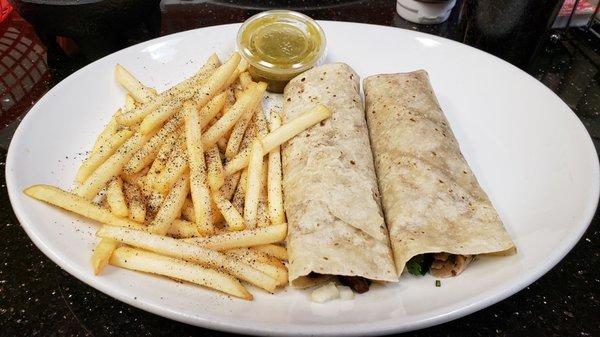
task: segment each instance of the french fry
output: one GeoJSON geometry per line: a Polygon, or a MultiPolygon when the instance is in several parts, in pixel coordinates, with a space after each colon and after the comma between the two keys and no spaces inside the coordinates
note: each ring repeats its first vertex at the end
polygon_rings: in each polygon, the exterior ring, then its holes
{"type": "Polygon", "coordinates": [[[277,286],[276,280],[242,262],[237,259],[218,252],[195,245],[141,231],[132,230],[111,226],[104,226],[96,233],[99,237],[115,240],[136,247],[163,255],[196,263],[205,266],[222,270],[240,279],[248,282],[272,293],[277,286]]]}
{"type": "Polygon", "coordinates": [[[253,122],[256,126],[257,131],[257,136],[261,139],[268,135],[269,133],[269,129],[268,122],[261,105],[260,107],[259,105],[257,113],[253,116],[253,122]]]}
{"type": "MultiPolygon", "coordinates": [[[[317,105],[317,106],[285,124],[273,132],[261,139],[264,153],[268,153],[276,147],[281,145],[298,134],[312,126],[330,117],[332,112],[322,105],[317,105]]],[[[250,157],[250,150],[246,149],[241,151],[225,165],[225,174],[226,176],[234,173],[246,167],[248,164],[250,157]]]]}
{"type": "Polygon", "coordinates": [[[230,76],[223,87],[224,88],[226,88],[230,86],[238,79],[239,75],[247,70],[248,66],[248,62],[244,59],[240,59],[240,61],[238,65],[234,71],[230,76]]]}
{"type": "Polygon", "coordinates": [[[130,183],[125,183],[123,187],[124,187],[125,196],[129,207],[129,218],[134,221],[142,224],[145,220],[146,214],[146,207],[142,193],[140,189],[137,185],[130,183]]]}
{"type": "Polygon", "coordinates": [[[237,279],[222,272],[200,266],[189,262],[141,250],[125,247],[120,247],[114,251],[110,259],[110,264],[123,268],[155,274],[166,276],[214,289],[247,300],[251,300],[252,296],[237,279]]]}
{"type": "Polygon", "coordinates": [[[251,158],[248,167],[247,181],[244,206],[244,220],[248,228],[252,228],[256,227],[257,221],[257,211],[260,194],[262,188],[261,184],[263,160],[262,146],[259,140],[255,140],[252,146],[251,158]]]}
{"type": "Polygon", "coordinates": [[[241,87],[245,90],[253,81],[249,73],[248,72],[244,72],[239,75],[239,80],[241,87]]]}
{"type": "Polygon", "coordinates": [[[231,202],[224,197],[219,191],[213,190],[213,199],[218,209],[227,223],[229,230],[237,231],[245,229],[244,219],[236,209],[231,203],[231,202]]]}
{"type": "Polygon", "coordinates": [[[266,83],[260,83],[252,86],[242,94],[242,95],[227,112],[204,133],[202,140],[203,145],[207,148],[217,143],[218,140],[222,137],[234,126],[237,121],[246,111],[254,109],[262,99],[264,93],[266,89],[266,83]]]}
{"type": "Polygon", "coordinates": [[[232,130],[230,137],[228,139],[227,145],[225,151],[225,157],[228,159],[232,158],[238,153],[245,133],[248,125],[249,125],[253,115],[255,114],[254,110],[247,110],[237,122],[232,130]]]}
{"type": "Polygon", "coordinates": [[[235,174],[225,177],[224,185],[219,190],[223,197],[228,200],[231,200],[236,190],[236,188],[240,179],[241,173],[237,172],[235,174]]]}
{"type": "Polygon", "coordinates": [[[130,174],[138,172],[152,162],[156,157],[164,141],[172,134],[174,134],[182,123],[182,117],[176,115],[168,121],[148,142],[143,145],[127,163],[124,168],[125,172],[130,174]]]}
{"type": "Polygon", "coordinates": [[[253,246],[252,249],[259,251],[268,255],[276,258],[280,260],[286,261],[288,260],[288,256],[287,249],[284,247],[279,245],[271,244],[267,244],[265,245],[253,246]]]}
{"type": "Polygon", "coordinates": [[[195,222],[195,218],[193,202],[188,198],[186,200],[182,209],[182,217],[186,220],[191,222],[195,222]]]}
{"type": "Polygon", "coordinates": [[[153,188],[156,184],[157,177],[161,174],[164,169],[169,157],[179,138],[176,133],[171,133],[173,134],[168,135],[161,146],[145,178],[145,186],[149,188],[153,188]]]}
{"type": "MultiPolygon", "coordinates": [[[[113,116],[100,134],[97,138],[94,145],[92,150],[89,156],[98,151],[104,146],[104,144],[112,138],[114,134],[116,134],[119,128],[119,124],[117,122],[115,117],[113,116]]],[[[117,114],[121,113],[119,109],[116,113],[117,114]]]]}
{"type": "MultiPolygon", "coordinates": [[[[268,159],[267,197],[269,218],[273,224],[282,223],[286,222],[285,213],[283,206],[282,176],[281,157],[280,146],[277,146],[269,152],[268,159]]],[[[281,126],[281,117],[278,113],[274,112],[271,115],[270,131],[273,132],[281,126]]]]}
{"type": "Polygon", "coordinates": [[[148,230],[153,233],[161,235],[165,235],[168,231],[169,227],[173,221],[179,217],[187,196],[190,190],[189,177],[187,172],[184,173],[166,197],[162,205],[158,211],[154,219],[149,226],[148,230]]]}
{"type": "Polygon", "coordinates": [[[128,217],[129,213],[123,190],[123,183],[120,177],[115,177],[108,185],[106,195],[106,199],[110,209],[112,213],[120,217],[128,217]]]}
{"type": "Polygon", "coordinates": [[[137,229],[144,228],[139,224],[126,218],[122,218],[115,215],[108,210],[74,194],[64,191],[56,187],[47,185],[34,185],[24,190],[25,194],[31,197],[85,217],[97,221],[101,223],[137,229]]]}
{"type": "Polygon", "coordinates": [[[202,107],[199,112],[201,124],[201,129],[204,130],[223,108],[227,99],[227,92],[222,92],[207,102],[207,104],[202,107]]]}
{"type": "Polygon", "coordinates": [[[191,243],[211,249],[222,251],[235,248],[242,248],[260,245],[280,242],[284,240],[287,234],[287,224],[272,225],[274,226],[263,227],[219,234],[208,237],[200,237],[181,239],[185,242],[191,243]]]}
{"type": "Polygon", "coordinates": [[[103,269],[108,263],[113,252],[120,246],[119,242],[108,238],[102,238],[96,246],[93,252],[91,260],[93,269],[95,275],[99,275],[103,269]]]}
{"type": "Polygon", "coordinates": [[[128,162],[135,152],[140,149],[142,145],[152,137],[152,134],[143,134],[136,132],[133,136],[128,139],[125,143],[90,175],[85,181],[85,182],[74,190],[75,194],[83,197],[88,200],[92,200],[105,185],[112,179],[120,173],[126,162],[128,162]]]}
{"type": "MultiPolygon", "coordinates": [[[[191,199],[187,199],[182,210],[182,215],[184,219],[191,222],[195,221],[195,215],[193,203],[191,199]]],[[[212,219],[213,224],[217,224],[223,220],[223,216],[222,215],[216,206],[216,205],[211,199],[212,219]]],[[[195,222],[194,224],[195,227],[195,222]]]]}
{"type": "Polygon", "coordinates": [[[117,132],[111,137],[105,140],[101,146],[97,150],[92,152],[86,160],[81,165],[76,175],[76,180],[78,183],[82,183],[104,162],[124,143],[133,135],[133,132],[129,130],[122,130],[117,132]]]}
{"type": "Polygon", "coordinates": [[[213,190],[218,191],[224,184],[225,179],[220,155],[218,147],[214,144],[208,151],[206,155],[207,174],[207,178],[208,186],[213,190]]]}
{"type": "Polygon", "coordinates": [[[191,192],[194,209],[195,220],[199,233],[206,235],[210,234],[214,232],[214,225],[212,221],[212,214],[210,193],[207,181],[205,158],[203,152],[203,147],[199,116],[195,106],[191,101],[187,101],[183,108],[188,164],[190,171],[191,192]]]}
{"type": "Polygon", "coordinates": [[[188,238],[198,236],[199,234],[197,230],[197,226],[192,222],[187,221],[179,219],[176,219],[171,223],[167,232],[167,236],[168,235],[175,238],[188,238]]]}
{"type": "Polygon", "coordinates": [[[143,194],[146,201],[147,209],[152,214],[156,213],[163,203],[165,198],[165,195],[151,189],[144,187],[142,190],[142,194],[143,194]]]}
{"type": "Polygon", "coordinates": [[[238,257],[242,261],[248,263],[249,265],[275,279],[280,287],[281,286],[287,284],[288,280],[288,272],[286,267],[279,261],[263,253],[247,248],[236,248],[238,249],[227,250],[225,253],[230,256],[238,257]]]}
{"type": "MultiPolygon", "coordinates": [[[[136,101],[134,97],[129,93],[126,94],[124,109],[122,110],[125,112],[132,110],[136,107],[136,101]]],[[[154,91],[156,90],[154,89],[150,89],[154,91]]]]}
{"type": "Polygon", "coordinates": [[[161,172],[155,179],[154,185],[151,187],[155,190],[163,194],[167,193],[177,181],[182,174],[188,169],[188,157],[186,151],[186,139],[185,135],[181,135],[173,149],[166,163],[164,168],[161,172]]]}
{"type": "Polygon", "coordinates": [[[266,195],[261,193],[260,197],[259,195],[259,200],[257,210],[257,226],[259,227],[263,227],[271,225],[270,219],[268,213],[266,195]]]}
{"type": "Polygon", "coordinates": [[[216,54],[213,54],[196,74],[190,78],[180,83],[160,94],[154,99],[145,104],[143,104],[128,112],[124,112],[116,116],[116,119],[119,124],[126,125],[134,125],[141,122],[145,117],[162,106],[170,102],[177,101],[185,94],[189,95],[194,93],[193,92],[194,87],[207,79],[215,70],[219,65],[220,62],[216,54]]]}
{"type": "Polygon", "coordinates": [[[227,140],[225,136],[224,136],[217,141],[217,145],[220,151],[225,151],[227,146],[227,140]]]}
{"type": "Polygon", "coordinates": [[[229,77],[235,70],[239,63],[240,57],[238,53],[234,53],[226,63],[221,66],[197,89],[193,91],[193,96],[188,97],[187,95],[181,98],[180,104],[173,104],[177,106],[173,109],[159,109],[152,112],[146,116],[140,125],[140,132],[145,133],[149,133],[156,129],[161,124],[173,115],[178,107],[182,105],[184,100],[191,99],[195,102],[197,106],[203,106],[211,99],[226,87],[226,82],[229,77]]]}
{"type": "Polygon", "coordinates": [[[118,83],[126,89],[133,97],[137,101],[142,103],[146,103],[156,96],[156,92],[155,90],[144,85],[127,70],[118,63],[115,67],[115,77],[118,83]]]}
{"type": "Polygon", "coordinates": [[[144,188],[145,186],[145,177],[149,171],[150,167],[147,166],[140,171],[136,173],[132,174],[129,174],[123,171],[120,175],[123,181],[140,188],[144,188]]]}

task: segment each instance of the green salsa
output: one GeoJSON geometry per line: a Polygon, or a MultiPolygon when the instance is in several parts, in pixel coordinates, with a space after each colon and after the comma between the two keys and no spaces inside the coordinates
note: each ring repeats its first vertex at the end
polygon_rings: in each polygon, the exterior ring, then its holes
{"type": "Polygon", "coordinates": [[[315,65],[324,53],[325,38],[321,28],[311,19],[299,13],[288,11],[268,11],[251,18],[243,25],[238,34],[238,48],[250,65],[249,72],[255,80],[267,82],[269,91],[281,92],[290,79],[315,65]]]}

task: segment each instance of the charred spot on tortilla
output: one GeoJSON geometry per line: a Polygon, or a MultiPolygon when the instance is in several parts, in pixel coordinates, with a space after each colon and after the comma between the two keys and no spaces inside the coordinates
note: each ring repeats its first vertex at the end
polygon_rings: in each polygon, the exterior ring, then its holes
{"type": "Polygon", "coordinates": [[[339,275],[338,279],[343,285],[348,286],[357,293],[361,294],[367,292],[369,289],[371,281],[363,277],[357,276],[343,276],[339,275]]]}

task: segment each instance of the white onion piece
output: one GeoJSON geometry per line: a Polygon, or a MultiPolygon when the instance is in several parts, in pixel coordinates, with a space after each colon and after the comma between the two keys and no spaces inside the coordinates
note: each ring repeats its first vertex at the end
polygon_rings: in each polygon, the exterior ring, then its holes
{"type": "Polygon", "coordinates": [[[323,303],[340,297],[340,293],[334,282],[330,282],[316,289],[311,293],[310,297],[313,302],[323,303]]]}

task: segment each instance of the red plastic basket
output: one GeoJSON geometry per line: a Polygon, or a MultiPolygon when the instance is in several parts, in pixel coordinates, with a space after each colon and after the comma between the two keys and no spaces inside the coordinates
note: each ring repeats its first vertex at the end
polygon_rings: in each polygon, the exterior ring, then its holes
{"type": "Polygon", "coordinates": [[[0,22],[4,21],[12,11],[13,8],[12,7],[8,1],[9,0],[0,0],[0,22]]]}

